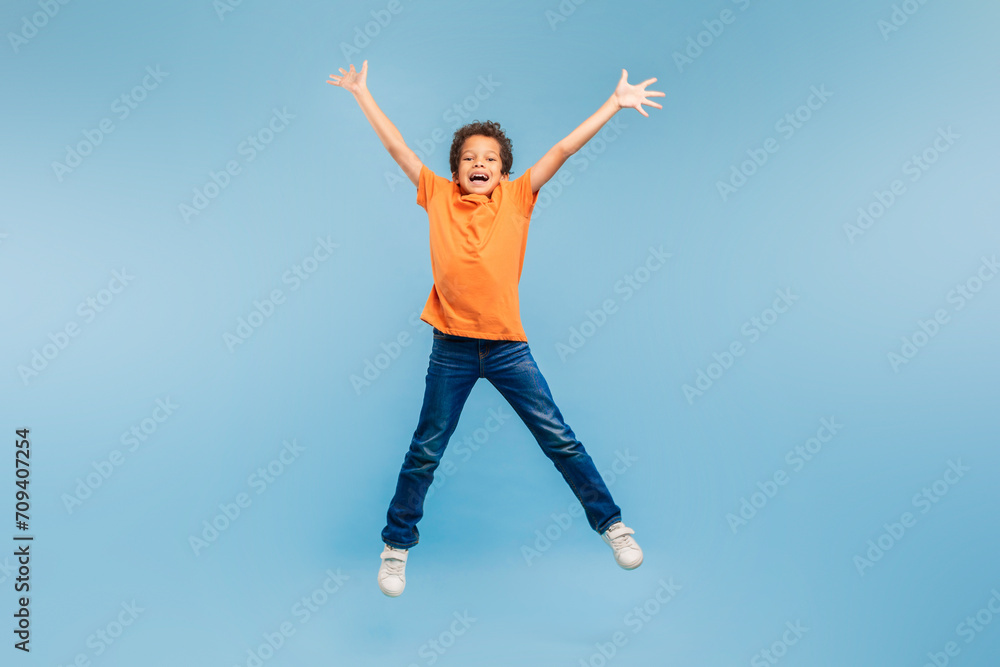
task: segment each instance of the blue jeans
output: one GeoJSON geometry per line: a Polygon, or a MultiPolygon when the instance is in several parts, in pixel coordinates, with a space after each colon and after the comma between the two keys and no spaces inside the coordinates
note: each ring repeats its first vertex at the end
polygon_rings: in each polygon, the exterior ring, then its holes
{"type": "Polygon", "coordinates": [[[425,496],[466,401],[477,380],[486,377],[509,403],[569,485],[582,505],[590,526],[599,533],[621,518],[621,513],[589,455],[562,417],[526,342],[480,339],[446,334],[435,328],[422,407],[417,426],[400,470],[395,493],[387,513],[387,524],[381,534],[384,543],[396,548],[407,549],[418,544],[419,534],[416,525],[422,517],[425,496]]]}

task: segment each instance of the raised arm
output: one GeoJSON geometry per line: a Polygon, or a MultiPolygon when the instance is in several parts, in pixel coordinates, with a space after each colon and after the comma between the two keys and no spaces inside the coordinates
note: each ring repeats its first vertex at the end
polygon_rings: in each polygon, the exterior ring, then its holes
{"type": "Polygon", "coordinates": [[[568,158],[579,150],[622,108],[634,108],[648,118],[648,113],[642,108],[643,104],[662,110],[661,105],[645,98],[652,96],[666,96],[663,92],[645,90],[646,86],[656,81],[656,78],[648,79],[637,85],[627,83],[627,71],[623,68],[621,77],[613,94],[598,110],[546,153],[531,169],[531,191],[536,192],[551,179],[568,158]]]}
{"type": "Polygon", "coordinates": [[[353,64],[350,65],[349,71],[339,68],[341,76],[331,75],[327,82],[345,89],[353,94],[364,114],[388,152],[415,186],[418,184],[422,163],[418,156],[406,145],[400,132],[376,104],[366,85],[367,60],[364,60],[360,72],[356,72],[353,64]]]}

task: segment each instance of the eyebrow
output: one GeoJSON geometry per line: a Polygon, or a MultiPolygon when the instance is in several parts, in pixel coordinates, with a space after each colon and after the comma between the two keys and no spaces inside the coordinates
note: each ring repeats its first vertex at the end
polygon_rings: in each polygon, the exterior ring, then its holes
{"type": "MultiPolygon", "coordinates": [[[[467,149],[462,152],[463,156],[470,153],[475,154],[475,153],[476,152],[471,149],[467,149]]],[[[492,149],[488,149],[484,152],[487,153],[497,154],[497,152],[492,149]]]]}

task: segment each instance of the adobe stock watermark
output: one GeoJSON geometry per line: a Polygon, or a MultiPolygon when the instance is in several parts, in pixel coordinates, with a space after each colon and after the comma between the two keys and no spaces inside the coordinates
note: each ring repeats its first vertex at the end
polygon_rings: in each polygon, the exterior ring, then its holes
{"type": "MultiPolygon", "coordinates": [[[[423,665],[433,665],[468,631],[477,620],[469,614],[467,609],[462,612],[452,612],[453,619],[445,630],[441,631],[437,636],[421,644],[417,651],[418,656],[423,659],[423,665]]],[[[408,667],[420,667],[415,663],[410,663],[408,667]]]]}
{"type": "Polygon", "coordinates": [[[578,7],[584,4],[588,0],[560,0],[560,2],[551,9],[544,11],[544,17],[547,21],[552,31],[556,30],[559,24],[564,22],[573,15],[578,7]]]}
{"type": "MultiPolygon", "coordinates": [[[[940,333],[941,329],[951,321],[951,315],[946,307],[935,309],[934,314],[927,320],[917,319],[917,329],[912,333],[901,337],[901,344],[897,351],[890,351],[887,355],[888,362],[893,371],[898,374],[901,367],[908,364],[940,333]]],[[[1000,270],[1000,266],[995,255],[989,258],[983,256],[979,267],[970,277],[954,286],[946,295],[946,302],[953,305],[953,312],[961,311],[981,292],[985,285],[995,277],[1000,270]]]]}
{"type": "Polygon", "coordinates": [[[343,40],[339,45],[345,62],[351,62],[352,57],[359,54],[392,23],[394,17],[399,15],[405,8],[400,0],[389,0],[384,9],[370,10],[371,20],[355,27],[352,34],[353,40],[349,43],[343,40]]]}
{"type": "MultiPolygon", "coordinates": [[[[853,245],[856,239],[869,231],[878,221],[882,219],[900,198],[907,193],[907,184],[901,179],[894,179],[885,190],[875,189],[872,200],[857,209],[857,217],[854,223],[844,223],[843,229],[848,241],[853,245]]],[[[936,137],[930,145],[918,154],[914,154],[901,165],[902,174],[912,183],[919,181],[944,153],[948,152],[961,135],[956,134],[949,125],[947,128],[938,128],[936,137]]]]}
{"type": "Polygon", "coordinates": [[[357,396],[361,395],[363,389],[371,387],[389,368],[413,342],[410,330],[419,329],[424,322],[420,318],[420,312],[412,312],[408,320],[411,329],[402,329],[389,339],[389,343],[383,341],[378,345],[381,352],[377,352],[373,357],[364,359],[360,374],[351,374],[348,378],[357,396]]]}
{"type": "MultiPolygon", "coordinates": [[[[534,531],[535,538],[533,542],[522,544],[520,548],[521,555],[529,567],[571,529],[576,518],[583,517],[585,513],[581,501],[577,500],[568,506],[565,513],[551,513],[552,522],[543,529],[538,529],[534,531]]],[[[631,454],[628,448],[624,450],[616,450],[614,460],[609,469],[601,473],[606,485],[609,489],[613,487],[618,478],[626,473],[639,459],[631,454]]]]}
{"type": "MultiPolygon", "coordinates": [[[[607,322],[609,317],[619,312],[619,305],[613,297],[604,300],[599,308],[585,311],[585,319],[578,325],[570,326],[567,342],[557,341],[554,348],[564,364],[568,357],[579,351],[607,322]]],[[[614,293],[622,295],[622,303],[627,302],[649,282],[653,274],[661,269],[673,254],[664,252],[662,244],[658,247],[649,246],[646,259],[631,271],[622,276],[613,286],[614,293]]]]}
{"type": "MultiPolygon", "coordinates": [[[[453,136],[452,132],[468,121],[483,102],[490,98],[496,89],[502,86],[501,82],[494,81],[492,73],[485,77],[479,76],[477,85],[471,94],[467,96],[460,102],[455,103],[443,112],[442,119],[448,124],[450,131],[439,127],[434,128],[426,138],[415,141],[410,147],[425,165],[441,144],[446,144],[449,149],[453,136]]],[[[401,184],[413,184],[397,164],[395,169],[384,171],[385,181],[391,192],[395,192],[397,186],[401,184]]]]}
{"type": "Polygon", "coordinates": [[[18,574],[18,564],[11,562],[10,556],[6,556],[0,564],[0,584],[4,583],[12,576],[18,574]]]}
{"type": "MultiPolygon", "coordinates": [[[[733,10],[725,9],[720,12],[719,17],[701,21],[704,29],[687,38],[685,48],[681,51],[674,51],[672,56],[679,73],[683,73],[685,67],[691,65],[722,36],[728,26],[733,24],[739,16],[733,10]]],[[[741,12],[746,10],[753,4],[753,0],[732,0],[733,4],[737,5],[741,12]]]]}
{"type": "MultiPolygon", "coordinates": [[[[47,337],[49,341],[38,348],[32,348],[29,364],[21,364],[16,368],[24,386],[28,386],[31,380],[38,377],[69,345],[82,332],[81,323],[74,319],[70,319],[54,333],[50,332],[47,337]]],[[[120,294],[131,284],[135,277],[129,274],[125,267],[120,270],[113,270],[111,279],[106,286],[79,303],[75,311],[82,320],[82,325],[90,324],[113,303],[120,294]]]]}
{"type": "MultiPolygon", "coordinates": [[[[252,498],[248,492],[239,492],[231,502],[219,503],[219,512],[209,519],[203,520],[200,534],[189,534],[188,542],[195,556],[199,555],[212,544],[241,517],[245,515],[245,510],[251,506],[252,498]]],[[[296,439],[284,440],[282,448],[276,456],[265,465],[258,468],[247,477],[247,485],[259,496],[272,486],[301,455],[305,451],[305,447],[298,444],[296,439]]]]}
{"type": "Polygon", "coordinates": [[[532,224],[536,226],[540,214],[551,206],[575,180],[574,172],[583,173],[606,152],[610,144],[620,137],[623,130],[629,127],[621,115],[617,114],[578,151],[569,157],[566,163],[546,185],[539,192],[532,213],[532,224]]]}
{"type": "MultiPolygon", "coordinates": [[[[325,573],[326,577],[322,583],[292,605],[289,613],[301,626],[305,624],[328,603],[335,594],[341,590],[350,577],[337,568],[336,572],[328,568],[325,573]]],[[[272,631],[262,633],[262,642],[254,647],[247,648],[242,667],[259,667],[272,658],[283,648],[298,629],[292,620],[284,620],[272,631]]]]}
{"type": "Polygon", "coordinates": [[[733,534],[737,533],[739,528],[746,526],[770,502],[791,479],[790,473],[798,473],[811,461],[820,454],[825,444],[833,440],[844,425],[837,422],[836,417],[825,418],[820,419],[820,425],[814,436],[786,452],[784,459],[791,471],[780,468],[762,482],[756,482],[757,489],[748,496],[741,497],[737,513],[727,513],[725,518],[733,534]]]}
{"type": "MultiPolygon", "coordinates": [[[[920,516],[907,511],[900,515],[898,522],[884,523],[882,532],[875,538],[867,541],[867,551],[853,557],[853,562],[860,576],[865,576],[867,570],[871,568],[904,537],[908,530],[914,528],[920,516]]],[[[971,469],[959,460],[947,462],[947,467],[941,477],[919,491],[911,499],[912,506],[920,511],[921,515],[927,514],[971,469]]]]}
{"type": "Polygon", "coordinates": [[[799,619],[794,622],[786,621],[785,629],[780,638],[771,643],[768,647],[762,649],[752,656],[750,663],[751,667],[766,667],[776,664],[788,654],[789,648],[797,644],[810,628],[803,627],[799,619]]]}
{"type": "MultiPolygon", "coordinates": [[[[622,623],[625,627],[631,630],[633,637],[640,632],[674,599],[682,587],[674,582],[673,577],[666,579],[661,578],[657,581],[658,586],[650,596],[623,616],[622,623]]],[[[595,643],[595,650],[586,658],[581,658],[578,664],[582,667],[604,667],[617,656],[620,649],[629,643],[630,636],[621,629],[613,633],[608,641],[595,643]]]]}
{"type": "MultiPolygon", "coordinates": [[[[63,493],[60,497],[68,514],[72,514],[77,509],[111,478],[118,468],[125,463],[126,457],[122,450],[113,449],[105,459],[90,462],[92,470],[84,476],[76,478],[76,485],[71,493],[63,493]]],[[[121,434],[120,441],[126,452],[134,453],[155,434],[161,425],[167,421],[180,406],[175,404],[168,395],[165,399],[156,399],[155,405],[150,414],[121,434]]]]}
{"type": "Polygon", "coordinates": [[[68,4],[72,0],[38,0],[37,5],[41,10],[22,17],[20,29],[16,32],[8,32],[8,39],[15,54],[19,53],[21,47],[26,45],[61,11],[62,7],[68,4]]]}
{"type": "Polygon", "coordinates": [[[705,369],[697,369],[694,385],[684,384],[681,389],[690,406],[696,397],[701,397],[728,371],[735,365],[736,360],[745,354],[750,344],[756,343],[766,332],[770,330],[782,315],[788,312],[791,307],[800,297],[791,293],[791,287],[776,291],[777,296],[769,308],[765,308],[761,313],[748,319],[740,326],[739,331],[749,342],[745,345],[741,339],[734,340],[721,352],[712,353],[714,361],[709,363],[705,369]]]}
{"type": "MultiPolygon", "coordinates": [[[[466,462],[488,442],[492,434],[497,432],[514,415],[505,411],[509,404],[502,404],[488,410],[482,425],[474,429],[471,434],[464,435],[460,440],[456,437],[451,438],[448,450],[455,455],[462,457],[461,462],[466,462]]],[[[445,485],[448,479],[456,473],[459,468],[447,457],[441,461],[433,480],[425,495],[425,501],[433,496],[435,492],[445,485]]]]}
{"type": "Polygon", "coordinates": [[[254,133],[250,134],[238,144],[235,150],[236,154],[242,157],[242,163],[238,158],[230,159],[220,171],[210,170],[206,181],[200,186],[193,187],[193,195],[190,202],[183,202],[178,205],[178,211],[184,223],[190,223],[192,218],[201,215],[215,199],[230,186],[234,177],[242,173],[244,166],[252,162],[273,143],[276,137],[284,131],[296,116],[288,111],[286,106],[281,109],[273,108],[270,119],[254,133]]]}
{"type": "MultiPolygon", "coordinates": [[[[487,443],[493,433],[497,432],[513,415],[505,412],[505,406],[488,409],[487,415],[482,426],[475,428],[471,435],[466,435],[460,440],[454,435],[449,445],[448,451],[453,452],[463,457],[462,462],[467,461],[487,443]]],[[[444,486],[448,479],[456,473],[459,468],[448,458],[442,458],[433,479],[425,494],[422,498],[412,488],[409,497],[403,501],[410,507],[421,506],[434,495],[437,490],[444,486]]]]}
{"type": "MultiPolygon", "coordinates": [[[[263,324],[273,316],[278,306],[283,305],[286,301],[286,293],[280,288],[275,288],[262,300],[254,300],[252,309],[246,317],[240,316],[237,320],[237,325],[233,334],[228,331],[223,333],[223,341],[231,353],[246,342],[263,324]]],[[[319,267],[330,258],[339,244],[333,243],[329,235],[325,239],[317,236],[316,243],[311,252],[298,262],[294,264],[282,274],[281,281],[283,285],[288,285],[289,292],[295,292],[318,271],[319,267]]]]}
{"type": "Polygon", "coordinates": [[[234,11],[243,4],[244,0],[213,0],[212,6],[220,22],[224,21],[227,14],[234,11]]]}
{"type": "MultiPolygon", "coordinates": [[[[105,117],[97,123],[95,128],[82,130],[83,139],[72,145],[66,145],[63,161],[53,161],[51,165],[58,182],[62,183],[66,176],[83,164],[84,160],[96,150],[110,134],[117,129],[113,117],[105,117]]],[[[141,82],[128,91],[115,98],[110,105],[110,110],[120,122],[126,120],[152,92],[157,89],[169,73],[161,71],[159,64],[155,67],[146,66],[146,73],[141,82]]]]}
{"type": "MultiPolygon", "coordinates": [[[[91,661],[100,657],[121,639],[126,630],[133,625],[140,615],[146,611],[144,607],[139,607],[134,599],[130,602],[121,602],[120,611],[116,612],[111,620],[103,624],[86,638],[85,644],[89,652],[78,652],[70,662],[66,663],[66,667],[90,667],[91,661]]],[[[56,667],[63,667],[62,663],[56,667]]]]}
{"type": "Polygon", "coordinates": [[[888,19],[880,19],[876,22],[876,26],[879,30],[882,36],[884,41],[888,41],[891,34],[900,30],[909,20],[913,16],[929,1],[927,0],[904,0],[901,3],[892,5],[892,11],[888,19]]]}
{"type": "MultiPolygon", "coordinates": [[[[995,618],[1000,617],[1000,592],[996,587],[990,591],[991,595],[987,602],[974,614],[970,614],[956,626],[955,633],[967,645],[972,643],[981,633],[985,631],[995,618]]],[[[951,658],[957,657],[961,652],[961,647],[957,641],[952,640],[947,642],[941,651],[927,652],[928,661],[924,663],[923,667],[945,667],[951,663],[951,658]]]]}
{"type": "MultiPolygon", "coordinates": [[[[746,153],[749,158],[737,164],[731,165],[728,180],[717,180],[716,187],[723,203],[747,184],[781,147],[779,139],[768,137],[761,146],[747,149],[746,153]]],[[[779,133],[784,141],[789,140],[811,120],[816,112],[820,110],[833,95],[822,83],[818,88],[814,85],[810,89],[810,93],[803,104],[779,118],[774,125],[775,132],[779,133]]]]}

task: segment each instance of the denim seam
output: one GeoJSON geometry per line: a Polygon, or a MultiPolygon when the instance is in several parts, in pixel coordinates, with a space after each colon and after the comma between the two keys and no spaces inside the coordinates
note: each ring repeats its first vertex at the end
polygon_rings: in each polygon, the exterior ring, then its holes
{"type": "Polygon", "coordinates": [[[602,533],[608,529],[612,525],[616,523],[621,521],[621,515],[617,514],[608,521],[607,524],[597,529],[599,533],[602,533]]]}
{"type": "MultiPolygon", "coordinates": [[[[562,465],[562,462],[556,457],[556,466],[560,473],[568,482],[571,488],[587,514],[590,515],[591,513],[583,499],[571,477],[572,476],[567,475],[565,469],[562,465]]],[[[591,527],[595,529],[594,523],[591,523],[591,527]]],[[[596,522],[596,516],[595,518],[595,524],[596,522]]]]}
{"type": "MultiPolygon", "coordinates": [[[[587,514],[589,515],[590,511],[584,501],[571,477],[566,475],[561,460],[556,458],[556,467],[568,482],[571,488],[587,514]]],[[[599,533],[603,533],[609,526],[621,520],[618,513],[617,518],[613,517],[603,526],[597,526],[595,516],[595,523],[590,526],[599,533]]]]}
{"type": "Polygon", "coordinates": [[[411,548],[419,543],[419,539],[408,546],[403,546],[387,541],[383,539],[383,543],[398,549],[407,549],[411,548]]]}

